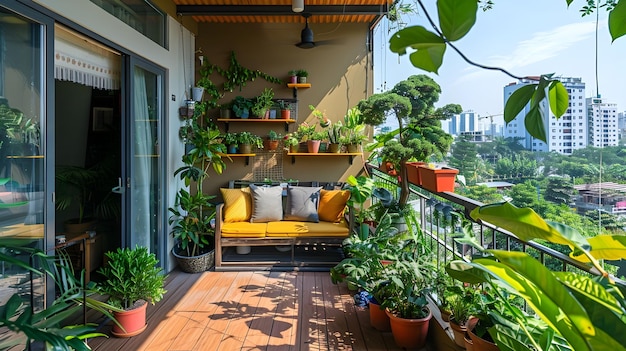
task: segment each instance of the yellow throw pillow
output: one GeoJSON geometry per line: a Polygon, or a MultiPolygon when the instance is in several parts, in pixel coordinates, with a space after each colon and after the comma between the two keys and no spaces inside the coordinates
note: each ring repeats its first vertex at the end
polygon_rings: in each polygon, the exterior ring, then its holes
{"type": "Polygon", "coordinates": [[[320,192],[320,200],[318,208],[318,213],[320,221],[333,222],[338,222],[342,219],[346,205],[346,203],[350,196],[350,190],[326,190],[322,189],[320,192]]]}
{"type": "Polygon", "coordinates": [[[247,186],[246,188],[236,189],[219,188],[221,192],[224,202],[224,206],[223,211],[225,223],[239,222],[246,221],[250,221],[252,210],[252,202],[250,194],[250,190],[247,186]]]}

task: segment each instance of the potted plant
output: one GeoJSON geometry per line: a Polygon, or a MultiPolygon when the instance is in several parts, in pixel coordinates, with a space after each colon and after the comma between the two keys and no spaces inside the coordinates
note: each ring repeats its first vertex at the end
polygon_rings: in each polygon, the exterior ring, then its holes
{"type": "Polygon", "coordinates": [[[330,126],[327,130],[327,138],[329,142],[328,152],[337,153],[341,151],[341,135],[343,131],[343,125],[341,121],[337,121],[330,126]]]}
{"type": "Polygon", "coordinates": [[[443,155],[447,152],[452,142],[452,136],[442,130],[439,121],[462,111],[461,105],[451,104],[435,109],[434,105],[438,100],[441,89],[433,79],[424,75],[414,75],[405,80],[398,83],[390,91],[372,95],[367,99],[359,102],[358,107],[362,114],[363,122],[373,126],[377,126],[385,122],[388,116],[392,115],[397,119],[398,129],[394,131],[377,135],[373,143],[368,146],[368,151],[383,151],[387,148],[394,148],[394,153],[398,156],[399,175],[401,180],[399,202],[401,206],[405,206],[408,200],[409,190],[406,162],[414,157],[418,161],[424,161],[433,154],[443,155]],[[398,138],[396,142],[391,140],[398,138]]]}
{"type": "Polygon", "coordinates": [[[237,96],[232,102],[232,108],[234,113],[236,117],[240,118],[245,119],[249,117],[250,110],[253,105],[253,101],[242,96],[237,96]]]}
{"type": "Polygon", "coordinates": [[[290,119],[291,110],[288,102],[284,100],[278,100],[278,105],[281,112],[281,118],[284,119],[290,119]]]}
{"type": "Polygon", "coordinates": [[[298,83],[303,84],[307,83],[308,72],[304,69],[299,69],[296,74],[298,79],[298,83]]]}
{"type": "Polygon", "coordinates": [[[239,152],[242,154],[252,154],[252,147],[255,147],[259,149],[263,149],[263,139],[260,137],[250,132],[245,131],[238,134],[239,144],[239,152]]]}
{"type": "Polygon", "coordinates": [[[286,134],[283,138],[283,143],[285,147],[289,153],[297,153],[300,141],[299,140],[293,133],[288,133],[290,134],[286,134]]]}
{"type": "Polygon", "coordinates": [[[275,150],[278,148],[279,142],[281,135],[276,132],[272,130],[271,129],[268,133],[267,138],[268,150],[275,150]]]}
{"type": "Polygon", "coordinates": [[[381,306],[385,308],[389,317],[393,336],[397,346],[409,349],[419,349],[425,346],[428,328],[432,313],[427,307],[428,303],[426,292],[432,276],[432,264],[423,257],[416,256],[406,253],[387,266],[387,271],[389,275],[389,283],[381,288],[386,297],[381,306]]]}
{"type": "Polygon", "coordinates": [[[223,104],[220,105],[220,118],[227,119],[231,118],[231,114],[233,105],[233,101],[230,101],[230,102],[223,104]]]}
{"type": "Polygon", "coordinates": [[[478,289],[473,286],[463,287],[456,285],[452,285],[447,288],[445,293],[450,295],[448,302],[450,313],[449,323],[454,335],[454,340],[457,345],[461,347],[465,347],[465,335],[467,331],[467,323],[474,312],[477,311],[476,307],[479,302],[478,289]]]}
{"type": "Polygon", "coordinates": [[[291,84],[295,84],[298,83],[298,78],[297,74],[298,70],[290,70],[288,73],[288,74],[290,78],[290,82],[291,84]]]}
{"type": "Polygon", "coordinates": [[[106,256],[108,260],[105,266],[101,267],[98,271],[104,279],[98,286],[99,292],[108,296],[108,302],[114,306],[125,310],[121,312],[113,312],[116,319],[120,325],[114,324],[112,332],[117,337],[129,337],[141,333],[146,327],[146,308],[148,302],[154,304],[161,300],[166,291],[164,287],[165,276],[158,265],[158,261],[153,253],[149,253],[147,247],[138,247],[133,249],[127,248],[119,248],[115,251],[107,252],[106,256]]]}
{"type": "Polygon", "coordinates": [[[64,232],[69,233],[83,233],[88,230],[94,229],[98,218],[118,218],[121,212],[120,203],[110,196],[112,186],[110,182],[113,171],[113,157],[108,157],[88,168],[73,166],[58,166],[55,170],[56,190],[55,206],[58,211],[77,208],[78,212],[75,217],[68,219],[64,224],[64,232]]]}
{"type": "Polygon", "coordinates": [[[176,244],[171,251],[182,271],[191,273],[205,271],[214,265],[214,229],[211,223],[215,216],[215,205],[210,202],[215,196],[204,194],[203,189],[204,180],[209,176],[209,167],[212,167],[220,175],[225,166],[222,156],[227,151],[225,146],[222,142],[223,137],[216,125],[209,125],[204,127],[193,121],[195,132],[192,140],[193,148],[182,157],[183,165],[175,171],[174,175],[184,181],[185,187],[181,188],[177,193],[174,206],[168,209],[171,215],[168,220],[176,244]],[[195,187],[195,191],[189,191],[188,188],[192,183],[195,187]]]}
{"type": "Polygon", "coordinates": [[[368,138],[365,132],[366,125],[363,121],[362,114],[358,108],[352,107],[354,108],[349,109],[347,113],[344,117],[342,134],[339,140],[341,144],[346,145],[347,152],[352,153],[359,152],[360,145],[368,138]]]}
{"type": "Polygon", "coordinates": [[[238,149],[239,141],[239,137],[237,133],[234,133],[228,132],[223,135],[222,141],[224,145],[225,145],[227,149],[227,153],[232,154],[236,154],[238,149]]]}
{"type": "Polygon", "coordinates": [[[251,108],[252,115],[261,118],[267,118],[270,116],[265,116],[273,104],[274,91],[270,88],[265,88],[263,92],[255,99],[251,108]]]}

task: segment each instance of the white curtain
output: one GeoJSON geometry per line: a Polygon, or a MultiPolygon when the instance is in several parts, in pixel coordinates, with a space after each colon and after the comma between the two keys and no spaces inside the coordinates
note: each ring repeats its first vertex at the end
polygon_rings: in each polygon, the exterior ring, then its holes
{"type": "Polygon", "coordinates": [[[131,199],[136,218],[131,219],[135,222],[131,237],[132,248],[136,245],[144,246],[151,249],[151,235],[153,228],[151,228],[151,219],[154,214],[151,205],[152,186],[154,181],[152,163],[153,147],[154,141],[149,120],[148,97],[146,82],[146,75],[143,69],[136,67],[134,69],[134,115],[135,137],[133,141],[135,148],[135,157],[133,161],[133,198],[131,199]]]}
{"type": "Polygon", "coordinates": [[[118,90],[120,87],[120,75],[121,59],[120,54],[77,34],[70,31],[58,25],[55,25],[55,79],[74,82],[100,89],[111,90],[118,90]]]}

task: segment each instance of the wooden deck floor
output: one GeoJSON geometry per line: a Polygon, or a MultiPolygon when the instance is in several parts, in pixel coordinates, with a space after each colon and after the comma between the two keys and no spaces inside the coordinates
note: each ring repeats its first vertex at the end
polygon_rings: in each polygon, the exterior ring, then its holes
{"type": "MultiPolygon", "coordinates": [[[[200,274],[188,274],[175,271],[170,274],[166,286],[168,292],[162,301],[148,308],[148,329],[139,335],[131,338],[97,338],[90,340],[89,345],[95,350],[115,351],[148,350],[153,351],[164,350],[225,350],[294,350],[302,351],[347,350],[365,351],[374,350],[400,350],[394,343],[391,333],[382,333],[369,326],[369,310],[355,307],[351,295],[344,285],[332,285],[328,272],[207,272],[200,274]]],[[[105,326],[103,332],[110,334],[110,326],[105,326]]]]}

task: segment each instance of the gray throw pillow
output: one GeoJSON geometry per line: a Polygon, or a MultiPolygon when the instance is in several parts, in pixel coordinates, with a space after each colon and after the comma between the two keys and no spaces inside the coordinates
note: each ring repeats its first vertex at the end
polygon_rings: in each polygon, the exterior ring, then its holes
{"type": "Polygon", "coordinates": [[[319,222],[318,209],[321,187],[310,187],[288,186],[287,191],[287,199],[284,217],[285,220],[296,221],[319,222]]]}
{"type": "Polygon", "coordinates": [[[282,187],[278,186],[269,187],[250,184],[250,189],[252,201],[252,214],[250,222],[257,223],[261,223],[282,220],[283,215],[282,202],[282,187]]]}

